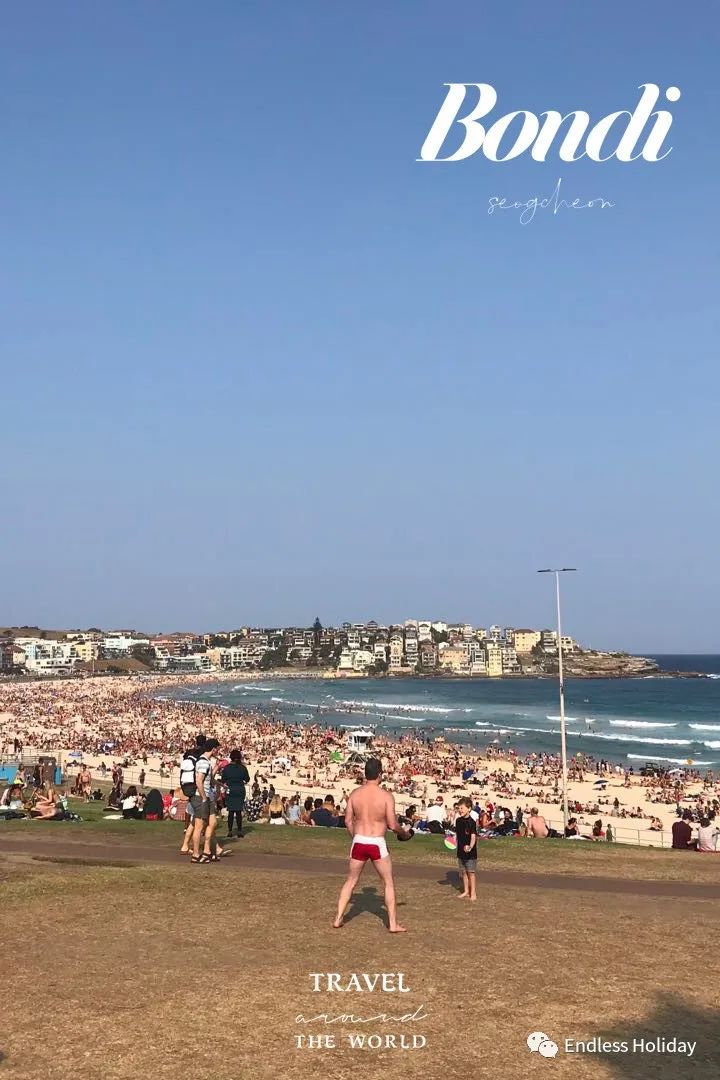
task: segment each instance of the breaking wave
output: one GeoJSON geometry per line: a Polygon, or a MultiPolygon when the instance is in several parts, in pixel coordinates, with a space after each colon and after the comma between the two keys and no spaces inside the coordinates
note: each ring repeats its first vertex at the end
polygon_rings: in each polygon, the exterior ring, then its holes
{"type": "MultiPolygon", "coordinates": [[[[641,755],[629,753],[625,756],[629,759],[645,761],[658,761],[658,762],[675,764],[687,766],[687,759],[678,759],[674,758],[650,755],[641,755]]],[[[705,766],[712,765],[713,761],[699,761],[693,760],[693,766],[705,766]]]]}
{"type": "Polygon", "coordinates": [[[676,723],[652,722],[647,721],[625,720],[614,720],[610,719],[609,724],[613,726],[648,729],[661,728],[671,728],[676,727],[676,723]]]}
{"type": "Polygon", "coordinates": [[[375,709],[395,709],[399,711],[411,712],[432,713],[446,714],[459,711],[473,711],[471,710],[460,710],[448,707],[432,706],[401,703],[387,703],[376,701],[355,700],[351,699],[338,699],[338,704],[345,706],[375,709]]]}

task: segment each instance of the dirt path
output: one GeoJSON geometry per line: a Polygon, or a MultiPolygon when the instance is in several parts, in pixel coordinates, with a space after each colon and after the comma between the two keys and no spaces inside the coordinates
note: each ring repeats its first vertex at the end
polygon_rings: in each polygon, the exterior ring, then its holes
{"type": "MultiPolygon", "coordinates": [[[[340,879],[347,870],[347,862],[343,859],[261,854],[243,851],[241,846],[235,845],[233,855],[216,866],[191,866],[174,850],[135,843],[116,842],[110,845],[101,841],[81,840],[51,840],[46,837],[34,837],[26,835],[0,836],[0,855],[23,855],[45,860],[103,865],[171,864],[177,866],[187,865],[188,872],[195,874],[215,873],[220,869],[234,871],[256,869],[286,871],[304,874],[330,874],[340,879]]],[[[646,881],[618,878],[582,877],[559,874],[542,874],[510,870],[479,870],[477,875],[479,888],[503,886],[641,896],[720,900],[720,884],[668,881],[646,881]]],[[[413,865],[395,864],[396,878],[435,881],[445,885],[456,876],[456,871],[420,863],[413,865]]]]}

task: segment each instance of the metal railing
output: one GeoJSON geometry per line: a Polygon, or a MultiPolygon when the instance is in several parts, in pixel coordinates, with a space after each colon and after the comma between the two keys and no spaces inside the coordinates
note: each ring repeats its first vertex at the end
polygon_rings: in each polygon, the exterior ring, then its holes
{"type": "MultiPolygon", "coordinates": [[[[625,825],[615,825],[616,820],[628,820],[622,819],[609,818],[603,820],[603,829],[605,833],[609,824],[613,834],[612,840],[608,842],[606,834],[599,838],[590,837],[596,843],[620,843],[641,846],[651,846],[663,848],[668,848],[672,846],[672,837],[669,829],[651,830],[648,826],[642,827],[633,827],[625,825]]],[[[563,820],[548,820],[548,825],[562,835],[563,831],[563,820]]],[[[589,836],[592,828],[590,823],[579,826],[582,835],[589,836]]]]}

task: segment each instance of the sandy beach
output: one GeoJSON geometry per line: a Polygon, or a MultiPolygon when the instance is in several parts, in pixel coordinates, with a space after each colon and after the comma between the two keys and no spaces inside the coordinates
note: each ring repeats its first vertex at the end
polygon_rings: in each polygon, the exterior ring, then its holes
{"type": "MultiPolygon", "coordinates": [[[[88,765],[96,779],[105,779],[115,763],[123,765],[125,783],[137,783],[143,769],[146,789],[154,785],[165,790],[177,786],[179,754],[200,730],[219,739],[224,755],[236,746],[242,749],[251,777],[285,795],[319,796],[331,793],[340,801],[357,783],[356,769],[345,764],[346,748],[344,734],[316,725],[287,727],[265,712],[230,712],[224,708],[157,698],[173,686],[238,679],[236,671],[187,677],[107,678],[0,683],[0,748],[5,759],[12,759],[14,739],[21,739],[24,755],[47,753],[56,755],[71,779],[81,761],[88,765]]],[[[462,793],[479,800],[527,812],[536,805],[554,828],[563,827],[558,764],[552,759],[514,756],[510,749],[479,752],[440,740],[430,742],[409,736],[395,739],[376,737],[373,750],[383,759],[387,787],[394,791],[399,810],[414,804],[420,811],[439,794],[449,808],[462,793]],[[472,768],[474,775],[464,783],[461,773],[472,768]]],[[[594,820],[612,824],[616,841],[668,846],[678,798],[684,808],[718,796],[720,785],[699,774],[664,781],[627,775],[620,765],[604,775],[607,785],[603,792],[596,789],[597,773],[586,764],[581,775],[571,767],[569,787],[570,814],[578,819],[581,832],[589,835],[594,820]],[[649,828],[654,817],[662,823],[662,832],[649,828]]],[[[261,677],[261,673],[243,672],[243,678],[261,677]]]]}

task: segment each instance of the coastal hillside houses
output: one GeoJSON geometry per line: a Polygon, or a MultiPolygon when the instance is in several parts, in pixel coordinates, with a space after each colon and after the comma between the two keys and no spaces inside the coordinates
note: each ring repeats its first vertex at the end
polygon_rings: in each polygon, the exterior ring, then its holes
{"type": "MultiPolygon", "coordinates": [[[[488,629],[467,623],[413,618],[390,625],[347,622],[338,627],[322,626],[318,618],[311,627],[243,627],[198,635],[190,632],[146,635],[130,629],[63,632],[32,630],[32,635],[5,630],[0,641],[0,674],[26,673],[36,675],[71,674],[96,663],[136,665],[136,670],[151,667],[161,671],[207,671],[299,669],[352,674],[429,675],[455,675],[494,678],[535,674],[557,663],[557,632],[548,629],[514,628],[491,624],[488,629]]],[[[586,664],[589,654],[570,636],[562,636],[562,651],[586,664]]]]}

